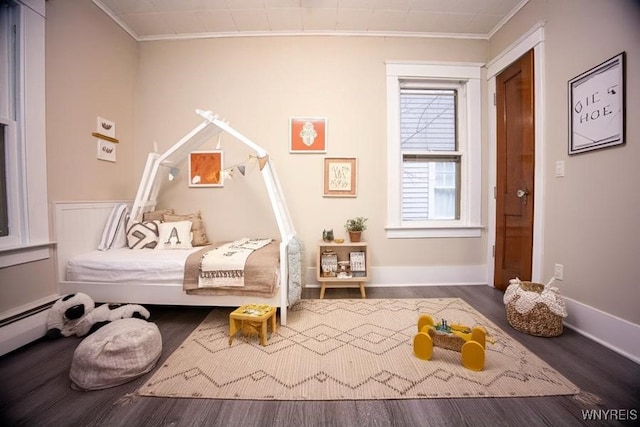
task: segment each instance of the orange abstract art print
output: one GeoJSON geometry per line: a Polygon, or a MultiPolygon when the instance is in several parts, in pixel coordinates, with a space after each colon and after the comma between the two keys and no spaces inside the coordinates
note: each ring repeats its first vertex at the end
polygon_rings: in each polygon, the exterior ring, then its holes
{"type": "Polygon", "coordinates": [[[189,156],[189,187],[222,187],[224,178],[222,173],[223,163],[223,152],[218,149],[213,151],[199,151],[191,152],[189,156]]]}

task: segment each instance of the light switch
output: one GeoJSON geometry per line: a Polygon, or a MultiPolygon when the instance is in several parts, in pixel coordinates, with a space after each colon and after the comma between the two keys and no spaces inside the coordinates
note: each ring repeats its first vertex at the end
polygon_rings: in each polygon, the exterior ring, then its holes
{"type": "Polygon", "coordinates": [[[558,177],[564,177],[565,175],[565,162],[561,160],[560,161],[556,161],[555,166],[555,176],[558,177]]]}

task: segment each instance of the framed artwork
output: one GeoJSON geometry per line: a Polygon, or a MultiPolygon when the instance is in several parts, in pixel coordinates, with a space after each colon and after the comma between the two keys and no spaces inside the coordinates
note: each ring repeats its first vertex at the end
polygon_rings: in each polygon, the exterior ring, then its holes
{"type": "Polygon", "coordinates": [[[357,159],[353,157],[348,158],[324,158],[324,182],[323,197],[356,197],[357,193],[357,159]]]}
{"type": "Polygon", "coordinates": [[[97,141],[97,159],[100,160],[112,162],[116,162],[116,155],[117,147],[114,143],[98,138],[97,141]]]}
{"type": "Polygon", "coordinates": [[[568,84],[570,109],[569,114],[569,154],[571,155],[623,144],[625,143],[625,51],[570,80],[568,84]]]}
{"type": "Polygon", "coordinates": [[[223,152],[220,150],[214,150],[210,151],[195,151],[190,153],[188,161],[189,167],[189,187],[222,187],[224,183],[223,170],[223,152]]]}
{"type": "Polygon", "coordinates": [[[116,162],[117,144],[119,141],[116,137],[116,124],[112,121],[101,117],[97,117],[96,132],[92,132],[92,136],[96,137],[97,149],[97,159],[112,162],[116,162]]]}
{"type": "Polygon", "coordinates": [[[112,138],[116,138],[116,124],[112,121],[98,116],[97,121],[96,132],[102,135],[112,138]]]}
{"type": "Polygon", "coordinates": [[[327,117],[303,117],[301,118],[290,118],[289,134],[290,148],[290,153],[326,153],[327,149],[327,117]]]}

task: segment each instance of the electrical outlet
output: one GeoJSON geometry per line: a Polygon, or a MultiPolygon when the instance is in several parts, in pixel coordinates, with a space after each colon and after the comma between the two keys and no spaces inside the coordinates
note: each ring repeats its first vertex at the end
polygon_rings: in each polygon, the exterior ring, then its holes
{"type": "Polygon", "coordinates": [[[563,280],[563,273],[564,275],[563,269],[563,265],[561,264],[555,264],[554,269],[554,275],[555,279],[559,280],[563,280]]]}

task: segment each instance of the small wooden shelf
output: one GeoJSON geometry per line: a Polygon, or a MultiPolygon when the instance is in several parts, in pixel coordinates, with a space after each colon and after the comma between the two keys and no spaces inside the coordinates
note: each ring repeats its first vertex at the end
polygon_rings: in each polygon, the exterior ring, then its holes
{"type": "Polygon", "coordinates": [[[325,290],[327,288],[352,287],[359,288],[362,298],[366,298],[365,284],[369,279],[369,273],[370,269],[368,243],[366,242],[346,242],[342,243],[328,242],[322,241],[318,243],[316,269],[316,277],[321,286],[320,295],[320,299],[324,298],[325,290]],[[350,261],[351,252],[364,252],[364,270],[363,275],[355,276],[356,272],[352,272],[353,276],[349,278],[326,276],[322,275],[322,254],[329,250],[334,252],[337,256],[338,261],[350,261]]]}

